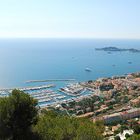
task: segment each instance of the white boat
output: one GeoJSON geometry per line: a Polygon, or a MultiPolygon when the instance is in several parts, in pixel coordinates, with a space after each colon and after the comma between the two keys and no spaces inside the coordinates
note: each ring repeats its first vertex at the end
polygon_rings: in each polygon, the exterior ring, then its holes
{"type": "Polygon", "coordinates": [[[91,69],[87,67],[86,69],[85,67],[85,71],[89,72],[93,71],[91,69]]]}

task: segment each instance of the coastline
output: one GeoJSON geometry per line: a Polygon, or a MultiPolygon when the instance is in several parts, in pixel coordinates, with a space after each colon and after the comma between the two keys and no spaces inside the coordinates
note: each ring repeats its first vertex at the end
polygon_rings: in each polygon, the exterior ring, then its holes
{"type": "MultiPolygon", "coordinates": [[[[34,87],[18,88],[16,88],[27,93],[33,97],[33,98],[38,99],[39,103],[38,105],[42,108],[45,108],[51,106],[55,107],[56,106],[59,104],[72,102],[73,101],[79,101],[85,98],[88,98],[96,95],[97,96],[101,96],[103,95],[100,89],[98,84],[101,83],[103,84],[104,82],[119,79],[123,79],[119,81],[123,81],[125,83],[129,82],[127,80],[127,79],[130,75],[130,77],[133,75],[139,75],[139,72],[135,73],[131,73],[123,75],[118,76],[114,76],[106,78],[99,78],[93,81],[92,80],[84,82],[77,82],[73,84],[67,85],[67,86],[63,88],[59,88],[56,92],[53,88],[56,86],[54,84],[38,86],[34,87]]],[[[1,97],[8,96],[11,92],[14,89],[0,89],[0,95],[1,97]]],[[[115,83],[116,82],[112,83],[115,84],[115,83]]]]}

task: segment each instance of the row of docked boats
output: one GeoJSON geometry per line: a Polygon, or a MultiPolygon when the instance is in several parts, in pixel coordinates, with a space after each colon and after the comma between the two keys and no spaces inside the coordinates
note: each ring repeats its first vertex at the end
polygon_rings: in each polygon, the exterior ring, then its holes
{"type": "MultiPolygon", "coordinates": [[[[54,87],[54,85],[47,85],[35,87],[19,88],[18,89],[25,92],[35,99],[38,100],[38,105],[42,108],[49,106],[54,106],[63,103],[67,103],[69,102],[78,100],[85,97],[87,95],[83,95],[83,94],[87,89],[79,83],[73,83],[75,84],[70,84],[63,88],[61,88],[58,90],[62,92],[65,94],[63,94],[59,92],[53,91],[55,90],[50,89],[50,87],[54,87]],[[72,96],[67,96],[70,95],[72,96]]],[[[5,97],[9,96],[10,93],[11,95],[12,89],[8,89],[4,90],[0,89],[0,97],[5,97]]]]}
{"type": "Polygon", "coordinates": [[[48,89],[41,89],[43,90],[34,91],[26,92],[31,95],[30,96],[37,100],[38,100],[39,106],[44,105],[48,106],[47,105],[48,102],[52,103],[56,101],[57,100],[61,100],[65,98],[66,96],[59,94],[52,90],[48,89]]]}

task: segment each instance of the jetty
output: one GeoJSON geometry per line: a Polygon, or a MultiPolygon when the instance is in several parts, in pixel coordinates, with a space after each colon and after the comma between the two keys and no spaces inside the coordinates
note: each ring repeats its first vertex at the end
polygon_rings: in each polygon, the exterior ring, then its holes
{"type": "Polygon", "coordinates": [[[0,92],[6,91],[5,92],[13,91],[11,90],[17,89],[23,91],[35,90],[39,90],[48,88],[52,88],[56,86],[57,85],[51,84],[47,85],[45,85],[32,87],[24,87],[20,88],[22,87],[8,88],[2,88],[1,87],[0,92]]]}
{"type": "Polygon", "coordinates": [[[26,83],[30,83],[43,82],[56,82],[59,81],[57,82],[61,81],[59,82],[64,81],[76,81],[76,79],[49,79],[45,80],[31,80],[24,82],[26,83]]]}
{"type": "Polygon", "coordinates": [[[49,84],[51,85],[45,85],[36,87],[32,87],[20,88],[19,90],[23,91],[34,90],[39,90],[49,88],[55,87],[55,85],[53,84],[49,84]]]}

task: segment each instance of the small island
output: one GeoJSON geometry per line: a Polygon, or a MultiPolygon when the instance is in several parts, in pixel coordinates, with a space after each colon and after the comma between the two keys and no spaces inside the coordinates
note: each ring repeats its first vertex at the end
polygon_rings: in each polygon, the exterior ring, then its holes
{"type": "Polygon", "coordinates": [[[140,50],[132,48],[128,49],[123,48],[111,47],[106,47],[102,48],[95,48],[96,51],[101,51],[114,52],[122,52],[126,51],[134,53],[140,53],[140,50]]]}

